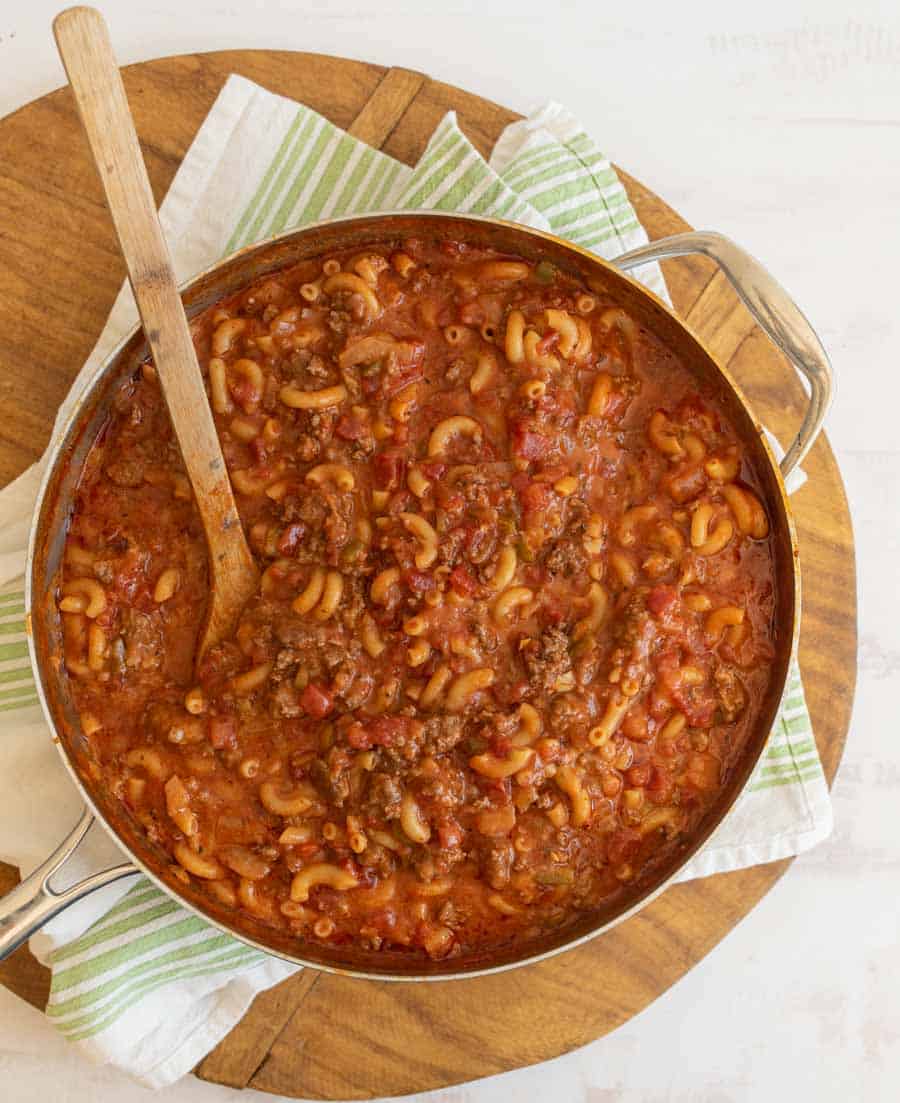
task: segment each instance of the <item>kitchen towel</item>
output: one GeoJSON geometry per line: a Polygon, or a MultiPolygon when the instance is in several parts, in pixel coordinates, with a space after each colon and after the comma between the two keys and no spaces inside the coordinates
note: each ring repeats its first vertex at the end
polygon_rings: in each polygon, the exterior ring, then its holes
{"type": "MultiPolygon", "coordinates": [[[[551,104],[503,132],[488,163],[474,150],[451,112],[440,122],[417,166],[409,168],[354,139],[309,109],[232,75],[200,129],[160,210],[179,280],[186,279],[235,249],[280,231],[332,216],[393,209],[425,209],[485,213],[550,231],[609,258],[646,242],[646,235],[611,164],[571,114],[551,104]]],[[[117,1065],[151,1087],[165,1086],[191,1069],[243,1015],[256,993],[288,976],[295,968],[231,938],[186,911],[142,876],[109,886],[57,916],[31,944],[53,972],[47,1014],[58,1029],[93,1060],[117,1065]]],[[[37,701],[25,645],[23,566],[32,506],[44,468],[40,462],[0,493],[0,857],[30,873],[78,820],[81,804],[49,738],[37,701]]],[[[803,696],[799,672],[794,666],[781,713],[765,754],[741,800],[682,876],[686,879],[782,858],[809,848],[831,831],[831,807],[803,696]]],[[[129,288],[123,287],[95,349],[59,412],[57,427],[105,357],[138,318],[129,288]]],[[[96,824],[65,873],[66,881],[123,860],[116,846],[96,824]]],[[[648,264],[637,275],[657,294],[667,297],[660,268],[648,264]]]]}

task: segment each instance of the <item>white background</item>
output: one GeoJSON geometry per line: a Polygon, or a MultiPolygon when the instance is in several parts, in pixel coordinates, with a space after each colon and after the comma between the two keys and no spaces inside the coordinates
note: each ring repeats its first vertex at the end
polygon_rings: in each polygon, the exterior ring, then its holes
{"type": "MultiPolygon", "coordinates": [[[[723,230],[764,260],[803,305],[832,354],[840,388],[829,426],[851,502],[857,539],[861,622],[860,673],[852,731],[834,792],[836,829],[831,840],[798,861],[765,901],[687,978],[617,1033],[547,1065],[422,1098],[432,1103],[492,1103],[510,1099],[560,1103],[610,1103],[816,1099],[823,1102],[900,1098],[900,737],[897,702],[900,662],[897,565],[900,560],[900,308],[900,3],[837,0],[589,3],[539,0],[381,0],[376,4],[252,0],[110,0],[102,4],[122,64],[171,53],[241,47],[313,50],[416,68],[524,111],[554,97],[575,111],[612,157],[661,194],[694,225],[723,230]]],[[[37,1013],[0,989],[0,1096],[12,1103],[44,1097],[60,1103],[145,1100],[145,1092],[122,1077],[83,1065],[37,1013]]],[[[44,0],[0,0],[0,116],[64,82],[49,30],[58,5],[44,0]]],[[[272,1098],[232,1092],[187,1079],[160,1096],[181,1103],[272,1098]]]]}

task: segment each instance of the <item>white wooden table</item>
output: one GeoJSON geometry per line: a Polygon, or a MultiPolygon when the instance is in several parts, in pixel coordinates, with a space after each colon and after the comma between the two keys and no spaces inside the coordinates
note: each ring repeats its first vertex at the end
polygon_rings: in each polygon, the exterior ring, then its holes
{"type": "MultiPolygon", "coordinates": [[[[895,265],[900,252],[900,4],[838,0],[757,0],[753,5],[644,3],[612,6],[529,0],[383,0],[375,6],[323,0],[107,0],[102,4],[121,63],[167,54],[236,47],[315,50],[419,69],[524,111],[551,97],[570,106],[615,159],[662,195],[695,225],[727,232],[765,261],[803,305],[833,356],[839,389],[828,429],[844,473],[856,529],[860,599],[860,673],[853,725],[834,793],[837,830],[831,840],[800,860],[746,921],[677,987],[618,1032],[556,1062],[426,1097],[434,1103],[491,1103],[522,1098],[534,1103],[642,1103],[646,1101],[873,1100],[900,1099],[900,830],[900,741],[896,705],[900,674],[900,604],[895,568],[900,556],[900,299],[895,265]]],[[[44,1097],[58,1103],[145,1100],[147,1094],[122,1076],[84,1065],[36,1012],[0,988],[0,1096],[11,1103],[44,1097]]],[[[59,5],[49,0],[0,0],[0,116],[64,82],[49,29],[59,5]]],[[[161,1095],[179,1103],[250,1098],[188,1078],[161,1095]]]]}

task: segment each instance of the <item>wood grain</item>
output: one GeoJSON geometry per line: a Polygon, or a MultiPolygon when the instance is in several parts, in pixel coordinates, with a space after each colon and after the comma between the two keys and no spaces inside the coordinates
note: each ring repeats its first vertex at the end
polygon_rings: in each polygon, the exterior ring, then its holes
{"type": "Polygon", "coordinates": [[[377,149],[383,147],[395,127],[419,92],[427,78],[418,72],[393,67],[386,73],[376,89],[347,129],[349,134],[377,149]]]}
{"type": "MultiPolygon", "coordinates": [[[[767,893],[790,863],[781,862],[676,886],[627,922],[589,944],[538,965],[492,977],[434,984],[397,984],[362,982],[306,971],[259,996],[242,1022],[198,1067],[198,1076],[221,1083],[303,1098],[367,1098],[436,1088],[551,1058],[607,1033],[647,1006],[711,950],[767,893]]],[[[0,479],[14,476],[45,447],[56,406],[101,328],[123,275],[68,92],[60,90],[0,122],[0,223],[15,229],[0,240],[0,414],[0,479]]],[[[407,162],[415,161],[444,112],[452,108],[478,148],[487,154],[513,112],[418,74],[316,55],[242,51],[163,59],[128,68],[123,75],[157,201],[161,198],[205,113],[228,74],[237,72],[277,92],[306,102],[340,125],[407,162]]],[[[821,438],[803,463],[810,480],[793,498],[803,571],[804,607],[800,654],[808,700],[827,777],[833,779],[846,737],[855,680],[856,617],[853,539],[841,478],[826,440],[821,438]]],[[[674,305],[736,376],[763,419],[785,442],[802,419],[804,393],[798,379],[760,333],[724,280],[704,258],[687,258],[664,265],[674,305]]],[[[626,189],[652,239],[690,228],[658,195],[620,170],[626,189]]],[[[39,1006],[46,992],[46,973],[24,956],[0,973],[0,980],[39,1006]]]]}

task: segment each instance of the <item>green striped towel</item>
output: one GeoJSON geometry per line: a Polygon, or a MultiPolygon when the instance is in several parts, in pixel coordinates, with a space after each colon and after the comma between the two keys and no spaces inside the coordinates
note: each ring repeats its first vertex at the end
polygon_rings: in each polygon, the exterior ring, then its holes
{"type": "MultiPolygon", "coordinates": [[[[568,112],[553,104],[506,129],[488,165],[477,153],[449,113],[439,125],[419,163],[411,169],[353,139],[313,112],[232,76],[205,121],[175,179],[160,213],[182,279],[236,248],[282,230],[326,217],[373,210],[426,208],[496,214],[554,232],[609,257],[647,241],[610,162],[568,112]]],[[[53,971],[47,1016],[93,1060],[116,1064],[150,1086],[164,1086],[191,1068],[243,1014],[255,994],[288,975],[293,967],[243,945],[187,912],[142,877],[111,886],[57,917],[32,944],[53,971]]],[[[54,846],[79,816],[79,802],[46,734],[26,657],[21,577],[27,528],[41,470],[38,464],[2,493],[0,544],[0,750],[0,855],[29,872],[54,846]]],[[[813,845],[831,830],[830,804],[807,713],[798,671],[794,668],[780,719],[747,793],[684,876],[693,877],[784,857],[813,845]]],[[[123,288],[101,338],[60,413],[60,424],[78,391],[137,316],[129,290],[123,288]]],[[[72,874],[81,874],[122,860],[114,844],[96,825],[80,851],[72,874]]],[[[648,265],[641,278],[659,294],[667,294],[659,268],[648,265]]]]}

